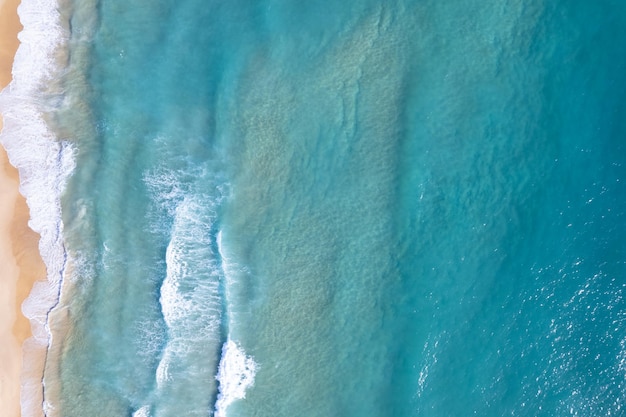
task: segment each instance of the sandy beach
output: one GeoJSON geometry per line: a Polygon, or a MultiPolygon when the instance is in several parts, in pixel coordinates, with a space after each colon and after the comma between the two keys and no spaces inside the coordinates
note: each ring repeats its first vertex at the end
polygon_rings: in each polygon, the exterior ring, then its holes
{"type": "MultiPolygon", "coordinates": [[[[36,280],[45,279],[45,267],[38,253],[39,236],[28,227],[29,212],[25,200],[19,193],[19,180],[17,171],[9,162],[5,150],[0,147],[0,405],[0,417],[20,417],[20,377],[22,369],[22,344],[31,335],[30,322],[21,314],[21,306],[36,280]]],[[[14,55],[18,45],[17,34],[22,28],[17,15],[18,0],[0,0],[0,88],[4,88],[11,80],[11,71],[14,55]]]]}

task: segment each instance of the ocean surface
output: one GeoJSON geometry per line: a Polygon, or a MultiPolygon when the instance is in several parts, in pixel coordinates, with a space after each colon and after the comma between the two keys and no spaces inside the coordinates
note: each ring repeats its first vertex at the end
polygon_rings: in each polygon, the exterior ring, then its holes
{"type": "MultiPolygon", "coordinates": [[[[22,188],[33,211],[31,225],[42,234],[41,251],[48,265],[48,283],[37,286],[23,309],[37,324],[35,334],[42,346],[49,345],[43,384],[44,409],[48,417],[214,417],[626,416],[626,2],[615,0],[575,1],[509,0],[350,0],[341,2],[281,0],[23,0],[20,12],[25,28],[11,86],[0,95],[0,109],[7,119],[2,141],[22,175],[22,188]]],[[[41,407],[27,392],[21,400],[27,416],[41,407]]]]}

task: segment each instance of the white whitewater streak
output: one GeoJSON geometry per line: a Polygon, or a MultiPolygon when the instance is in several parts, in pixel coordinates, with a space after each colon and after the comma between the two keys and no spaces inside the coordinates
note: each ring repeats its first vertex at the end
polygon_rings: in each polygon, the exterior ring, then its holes
{"type": "Polygon", "coordinates": [[[132,417],[150,417],[149,406],[143,406],[132,414],[132,417]]]}
{"type": "MultiPolygon", "coordinates": [[[[13,68],[13,82],[0,93],[0,112],[3,116],[4,126],[0,141],[7,151],[11,163],[18,168],[20,176],[20,191],[25,197],[30,210],[29,226],[40,235],[39,250],[47,268],[47,282],[37,282],[22,307],[24,315],[30,319],[34,336],[26,342],[25,355],[34,354],[50,346],[51,338],[48,323],[48,313],[57,304],[66,261],[66,255],[63,244],[60,198],[66,179],[74,168],[73,149],[66,143],[60,142],[46,124],[42,112],[52,110],[42,108],[43,103],[42,96],[60,69],[56,55],[67,42],[68,34],[62,27],[58,3],[52,0],[23,0],[18,10],[24,29],[18,36],[21,43],[15,57],[13,68]]],[[[23,371],[21,396],[22,417],[42,416],[42,377],[33,369],[23,371]]]]}
{"type": "Polygon", "coordinates": [[[219,271],[210,253],[210,220],[202,217],[203,206],[192,197],[186,197],[174,209],[175,215],[169,244],[166,251],[166,276],[162,284],[160,300],[163,316],[168,329],[169,341],[156,372],[157,387],[162,388],[171,378],[169,369],[171,361],[183,362],[196,348],[196,344],[204,344],[205,350],[210,342],[219,340],[221,313],[221,302],[219,294],[219,271]]]}
{"type": "Polygon", "coordinates": [[[181,283],[188,273],[185,259],[184,242],[180,241],[185,237],[179,235],[173,237],[168,246],[166,252],[166,262],[167,268],[166,277],[162,284],[160,301],[165,322],[169,328],[175,327],[177,323],[184,320],[194,306],[193,301],[189,298],[184,296],[179,289],[181,283]]]}
{"type": "Polygon", "coordinates": [[[214,417],[225,417],[228,406],[236,400],[245,398],[246,390],[254,384],[254,378],[258,367],[253,358],[246,356],[245,352],[233,341],[229,339],[224,343],[217,378],[219,385],[219,393],[216,403],[214,417]]]}

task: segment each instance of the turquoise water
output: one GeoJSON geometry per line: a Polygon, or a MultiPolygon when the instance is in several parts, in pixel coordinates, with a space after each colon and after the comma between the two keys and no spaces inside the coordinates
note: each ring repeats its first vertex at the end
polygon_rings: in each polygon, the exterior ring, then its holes
{"type": "MultiPolygon", "coordinates": [[[[464,416],[471,415],[578,416],[623,415],[626,375],[626,22],[626,3],[606,0],[592,2],[492,1],[351,1],[332,4],[319,1],[76,1],[61,5],[61,47],[66,52],[45,88],[32,92],[59,144],[49,152],[63,154],[54,191],[62,220],[39,229],[62,231],[62,240],[49,239],[64,255],[62,268],[49,268],[50,279],[61,290],[48,321],[52,337],[44,381],[47,416],[464,416]]],[[[5,89],[0,104],[12,102],[18,94],[5,89]]]]}

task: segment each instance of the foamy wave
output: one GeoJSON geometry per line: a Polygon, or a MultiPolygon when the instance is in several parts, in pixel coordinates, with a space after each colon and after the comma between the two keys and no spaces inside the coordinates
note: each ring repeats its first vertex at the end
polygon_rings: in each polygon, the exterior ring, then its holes
{"type": "Polygon", "coordinates": [[[171,400],[155,401],[153,412],[158,414],[173,407],[188,415],[206,412],[206,395],[214,395],[218,385],[213,377],[217,368],[221,341],[222,302],[220,293],[221,273],[218,256],[214,250],[212,229],[217,217],[216,211],[222,195],[212,187],[210,174],[199,167],[182,164],[177,166],[168,159],[159,167],[144,176],[144,181],[152,196],[154,207],[149,214],[152,223],[151,228],[157,239],[168,239],[165,260],[166,272],[160,290],[161,309],[167,329],[167,341],[155,374],[158,398],[171,400]],[[176,404],[177,399],[172,398],[190,383],[194,384],[194,394],[188,397],[185,404],[176,404]]]}
{"type": "Polygon", "coordinates": [[[199,196],[187,196],[180,202],[175,210],[174,222],[170,232],[170,239],[166,252],[166,276],[162,284],[160,300],[163,316],[167,326],[171,345],[179,338],[189,341],[190,339],[219,340],[219,328],[221,317],[221,301],[219,291],[220,271],[211,248],[211,238],[210,229],[214,216],[210,209],[207,210],[206,205],[210,204],[210,199],[199,196]],[[197,198],[207,201],[202,204],[197,198]]]}
{"type": "Polygon", "coordinates": [[[168,327],[173,327],[179,320],[184,320],[193,306],[192,301],[184,296],[179,290],[180,282],[183,278],[185,274],[185,263],[183,258],[184,254],[182,247],[176,244],[178,242],[170,242],[167,248],[166,255],[167,275],[161,286],[161,295],[160,300],[164,319],[168,327]]]}
{"type": "Polygon", "coordinates": [[[216,404],[214,417],[225,417],[227,409],[234,401],[245,398],[246,390],[253,385],[258,366],[252,357],[246,355],[244,351],[233,341],[229,339],[223,346],[222,353],[217,378],[219,385],[219,392],[216,404]]]}
{"type": "Polygon", "coordinates": [[[195,327],[198,321],[192,318],[205,313],[214,318],[209,324],[209,333],[217,334],[221,312],[221,303],[219,291],[220,270],[215,256],[212,252],[211,225],[215,219],[215,214],[211,206],[217,204],[217,200],[205,195],[191,191],[174,201],[170,200],[171,196],[164,198],[164,194],[161,190],[153,189],[157,203],[173,214],[173,223],[169,232],[169,243],[166,250],[166,276],[162,284],[160,301],[164,319],[171,333],[178,331],[180,327],[195,327]]]}
{"type": "Polygon", "coordinates": [[[150,413],[149,406],[143,406],[132,414],[132,417],[150,417],[150,413]]]}
{"type": "Polygon", "coordinates": [[[169,371],[169,367],[171,360],[171,352],[166,351],[160,361],[156,371],[156,376],[157,388],[162,388],[164,384],[168,382],[171,378],[169,371]]]}
{"type": "MultiPolygon", "coordinates": [[[[67,43],[68,34],[62,25],[57,2],[50,0],[23,0],[18,10],[24,29],[18,36],[21,44],[16,54],[13,69],[13,81],[0,95],[0,112],[3,116],[4,126],[0,141],[7,151],[11,163],[18,168],[20,176],[20,191],[26,198],[30,211],[29,227],[40,234],[39,250],[47,268],[47,281],[36,283],[30,295],[22,307],[23,312],[32,322],[33,338],[28,343],[30,347],[25,353],[27,363],[29,355],[38,355],[51,344],[51,336],[48,324],[48,313],[58,302],[66,259],[63,243],[60,198],[66,179],[74,168],[73,148],[68,144],[59,141],[46,123],[43,114],[55,110],[47,106],[43,95],[50,96],[54,77],[59,69],[58,57],[62,45],[67,43]]],[[[22,415],[28,417],[41,415],[42,394],[41,375],[30,370],[28,374],[23,373],[21,398],[22,406],[22,415]]]]}

